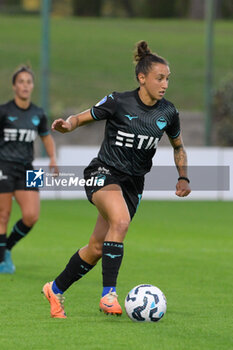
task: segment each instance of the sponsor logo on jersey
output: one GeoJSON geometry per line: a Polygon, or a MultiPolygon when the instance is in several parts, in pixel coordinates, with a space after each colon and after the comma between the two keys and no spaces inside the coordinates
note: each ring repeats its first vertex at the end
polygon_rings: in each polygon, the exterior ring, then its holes
{"type": "Polygon", "coordinates": [[[157,119],[156,122],[156,123],[160,130],[162,130],[167,126],[167,122],[164,117],[161,117],[157,119]]]}
{"type": "Polygon", "coordinates": [[[125,117],[127,117],[130,121],[134,119],[137,119],[138,117],[139,116],[135,116],[125,115],[125,117]]]}
{"type": "Polygon", "coordinates": [[[40,120],[38,116],[36,115],[34,116],[33,116],[31,120],[32,120],[33,125],[38,126],[40,122],[40,120]]]}
{"type": "Polygon", "coordinates": [[[12,123],[13,122],[19,118],[16,116],[8,116],[8,121],[9,119],[12,123]]]}
{"type": "Polygon", "coordinates": [[[138,140],[137,149],[156,149],[158,144],[159,138],[155,138],[154,136],[142,135],[137,135],[123,132],[119,130],[118,131],[116,137],[115,145],[122,147],[123,146],[131,148],[133,148],[134,143],[135,139],[138,140]]]}
{"type": "Polygon", "coordinates": [[[26,173],[26,187],[35,187],[33,188],[43,187],[44,183],[43,180],[43,176],[44,172],[41,168],[38,170],[27,170],[26,173]]]}
{"type": "Polygon", "coordinates": [[[125,146],[131,148],[133,147],[133,144],[135,135],[133,134],[123,132],[118,130],[117,134],[116,139],[115,145],[120,146],[125,146]]]}
{"type": "Polygon", "coordinates": [[[8,176],[7,175],[3,175],[3,173],[1,169],[0,172],[0,180],[7,180],[8,178],[8,176]]]}
{"type": "Polygon", "coordinates": [[[37,136],[37,132],[35,130],[29,129],[18,129],[6,128],[2,131],[4,131],[4,141],[8,142],[9,141],[18,141],[31,142],[35,140],[37,136]]]}
{"type": "Polygon", "coordinates": [[[97,107],[105,103],[107,99],[107,96],[106,96],[98,102],[95,106],[97,107]]]}

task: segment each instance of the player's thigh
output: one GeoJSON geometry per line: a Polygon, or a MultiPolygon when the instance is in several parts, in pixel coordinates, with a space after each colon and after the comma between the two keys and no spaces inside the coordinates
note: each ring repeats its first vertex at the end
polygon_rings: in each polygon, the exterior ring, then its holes
{"type": "Polygon", "coordinates": [[[15,198],[21,209],[22,215],[25,216],[29,216],[37,218],[39,217],[40,207],[40,200],[39,193],[38,191],[22,190],[16,190],[14,193],[15,198]]]}
{"type": "Polygon", "coordinates": [[[119,185],[111,184],[113,185],[108,185],[93,194],[92,200],[95,205],[102,216],[110,225],[114,224],[127,223],[129,224],[130,220],[130,216],[128,208],[119,185]]]}
{"type": "Polygon", "coordinates": [[[12,203],[12,201],[13,193],[0,193],[0,211],[4,210],[4,209],[8,211],[11,211],[12,203]]]}
{"type": "Polygon", "coordinates": [[[6,224],[8,223],[10,216],[10,214],[12,206],[12,199],[13,193],[0,193],[0,222],[6,224]]]}

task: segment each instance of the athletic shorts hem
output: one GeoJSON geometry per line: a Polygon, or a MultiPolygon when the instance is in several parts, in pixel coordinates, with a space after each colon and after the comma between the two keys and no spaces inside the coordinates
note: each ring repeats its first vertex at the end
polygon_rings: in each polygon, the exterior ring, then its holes
{"type": "Polygon", "coordinates": [[[92,200],[93,194],[111,184],[119,185],[128,208],[130,214],[131,220],[135,214],[141,199],[144,186],[144,176],[132,176],[122,172],[104,163],[97,158],[94,158],[88,166],[84,170],[84,177],[86,182],[85,187],[86,194],[89,201],[94,204],[92,200]],[[88,186],[88,181],[90,181],[90,185],[88,186]]]}
{"type": "Polygon", "coordinates": [[[33,170],[33,168],[32,164],[28,164],[26,165],[16,162],[12,162],[0,160],[0,193],[12,193],[18,190],[31,191],[39,191],[39,189],[38,188],[30,187],[26,187],[26,171],[29,170],[33,170]]]}

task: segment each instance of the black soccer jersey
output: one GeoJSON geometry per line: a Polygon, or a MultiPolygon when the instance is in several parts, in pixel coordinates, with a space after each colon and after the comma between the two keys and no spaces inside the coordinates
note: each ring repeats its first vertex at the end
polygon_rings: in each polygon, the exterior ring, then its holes
{"type": "Polygon", "coordinates": [[[13,99],[12,101],[0,106],[0,160],[3,160],[15,162],[19,162],[24,164],[31,163],[33,159],[33,143],[37,135],[44,136],[50,133],[47,124],[47,119],[42,109],[31,103],[27,109],[22,109],[16,105],[13,99]]]}
{"type": "Polygon", "coordinates": [[[115,92],[105,97],[91,109],[92,117],[96,120],[106,119],[105,136],[98,155],[99,159],[109,165],[125,173],[132,175],[143,175],[151,170],[152,163],[152,159],[156,151],[157,145],[165,131],[170,138],[176,138],[180,133],[180,125],[178,112],[172,103],[163,98],[153,106],[148,106],[143,103],[139,97],[138,93],[138,89],[121,93],[115,92]]]}

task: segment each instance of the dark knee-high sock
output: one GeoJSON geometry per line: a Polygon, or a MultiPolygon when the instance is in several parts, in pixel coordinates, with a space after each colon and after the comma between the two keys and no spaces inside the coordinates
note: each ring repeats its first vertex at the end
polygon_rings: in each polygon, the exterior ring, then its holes
{"type": "Polygon", "coordinates": [[[76,252],[71,258],[69,262],[64,270],[54,281],[59,290],[63,292],[67,290],[73,283],[81,278],[92,269],[95,265],[91,265],[86,262],[79,257],[79,252],[76,252]]]}
{"type": "Polygon", "coordinates": [[[12,249],[14,245],[20,241],[21,239],[25,237],[32,228],[28,226],[23,223],[22,219],[20,219],[14,226],[10,235],[7,239],[6,246],[7,249],[10,250],[12,249]]]}
{"type": "Polygon", "coordinates": [[[5,252],[6,246],[6,234],[0,234],[0,264],[3,260],[4,261],[5,252]]]}
{"type": "Polygon", "coordinates": [[[123,243],[108,241],[107,241],[103,243],[102,264],[103,286],[104,288],[102,296],[108,293],[109,290],[112,289],[115,291],[116,284],[117,280],[118,273],[120,268],[123,257],[123,243]]]}

